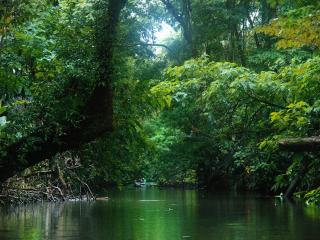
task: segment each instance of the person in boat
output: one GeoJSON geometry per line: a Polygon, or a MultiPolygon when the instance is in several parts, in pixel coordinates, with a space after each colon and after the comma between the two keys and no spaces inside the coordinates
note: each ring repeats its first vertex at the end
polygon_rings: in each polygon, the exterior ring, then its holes
{"type": "Polygon", "coordinates": [[[146,181],[145,178],[141,178],[141,179],[135,181],[135,185],[138,186],[145,186],[146,185],[146,181]]]}

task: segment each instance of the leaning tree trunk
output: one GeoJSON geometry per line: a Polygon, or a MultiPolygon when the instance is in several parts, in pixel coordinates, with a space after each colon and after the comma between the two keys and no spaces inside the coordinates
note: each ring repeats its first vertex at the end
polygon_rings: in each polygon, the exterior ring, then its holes
{"type": "Polygon", "coordinates": [[[303,179],[307,173],[309,169],[309,165],[306,160],[305,160],[300,163],[300,168],[298,172],[293,180],[290,184],[284,195],[284,197],[288,198],[292,198],[293,195],[297,188],[300,184],[303,179]]]}
{"type": "MultiPolygon", "coordinates": [[[[280,140],[278,143],[280,150],[282,150],[294,152],[308,152],[319,151],[320,149],[320,137],[316,136],[312,137],[300,138],[289,138],[280,140]]],[[[300,163],[300,167],[298,172],[293,180],[290,184],[284,195],[287,198],[291,198],[296,189],[307,173],[310,167],[310,165],[307,160],[305,160],[300,163]]]]}
{"type": "Polygon", "coordinates": [[[82,111],[84,118],[77,126],[65,126],[66,131],[64,135],[57,136],[53,133],[48,136],[44,136],[43,130],[39,130],[24,138],[12,144],[1,149],[0,170],[0,182],[2,182],[18,173],[19,172],[44,160],[52,158],[57,153],[76,148],[85,143],[92,141],[108,132],[112,131],[112,121],[113,111],[111,82],[113,78],[113,45],[115,41],[117,28],[119,21],[120,13],[127,0],[108,0],[108,9],[104,17],[101,22],[102,26],[97,35],[97,52],[98,74],[99,78],[91,95],[88,100],[86,105],[82,111]]]}

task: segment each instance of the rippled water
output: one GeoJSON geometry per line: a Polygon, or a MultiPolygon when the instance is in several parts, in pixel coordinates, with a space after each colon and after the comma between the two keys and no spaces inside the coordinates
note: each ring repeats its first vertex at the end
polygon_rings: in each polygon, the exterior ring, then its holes
{"type": "Polygon", "coordinates": [[[48,239],[57,240],[61,239],[76,240],[102,239],[109,240],[173,240],[177,239],[218,240],[249,240],[253,239],[266,240],[307,240],[320,240],[320,210],[315,207],[306,207],[282,201],[274,198],[266,199],[257,198],[253,195],[215,194],[205,194],[196,190],[188,190],[168,189],[162,190],[150,188],[151,189],[131,189],[112,191],[108,193],[110,200],[90,203],[62,203],[58,204],[46,203],[0,209],[0,240],[12,239],[39,240],[48,239]]]}

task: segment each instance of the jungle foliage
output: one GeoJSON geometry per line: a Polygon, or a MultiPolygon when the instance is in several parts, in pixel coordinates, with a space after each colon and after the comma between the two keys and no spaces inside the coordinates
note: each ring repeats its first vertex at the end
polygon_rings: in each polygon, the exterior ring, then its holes
{"type": "MultiPolygon", "coordinates": [[[[297,176],[302,175],[297,190],[311,203],[319,203],[319,153],[303,152],[295,153],[279,149],[278,140],[293,137],[319,136],[320,93],[319,18],[320,6],[316,0],[296,0],[284,1],[262,0],[153,0],[147,1],[127,0],[62,0],[0,1],[0,173],[2,182],[16,174],[25,179],[33,172],[58,168],[66,171],[65,178],[72,183],[70,159],[76,159],[76,175],[95,186],[110,184],[123,185],[143,177],[164,185],[182,185],[195,184],[215,187],[224,186],[269,192],[284,192],[297,176]],[[162,42],[158,42],[157,35],[166,22],[177,32],[162,42]],[[41,162],[46,160],[53,163],[44,166],[41,162]]],[[[31,185],[36,183],[27,181],[31,185]]]]}

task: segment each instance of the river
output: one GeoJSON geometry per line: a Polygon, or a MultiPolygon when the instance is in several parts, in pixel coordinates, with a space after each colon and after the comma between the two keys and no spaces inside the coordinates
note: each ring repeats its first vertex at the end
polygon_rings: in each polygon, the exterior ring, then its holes
{"type": "Polygon", "coordinates": [[[0,209],[0,240],[58,240],[62,239],[73,240],[173,240],[183,239],[210,240],[249,240],[253,239],[266,240],[320,240],[320,209],[316,207],[305,207],[301,204],[295,204],[284,201],[278,198],[260,198],[253,194],[235,194],[207,193],[197,190],[143,188],[137,189],[109,190],[107,195],[111,198],[107,201],[52,203],[41,203],[0,209]]]}

